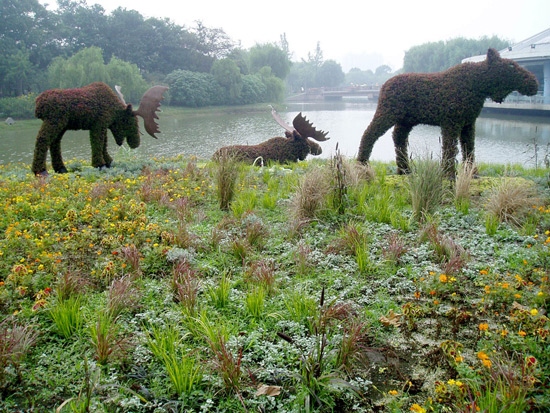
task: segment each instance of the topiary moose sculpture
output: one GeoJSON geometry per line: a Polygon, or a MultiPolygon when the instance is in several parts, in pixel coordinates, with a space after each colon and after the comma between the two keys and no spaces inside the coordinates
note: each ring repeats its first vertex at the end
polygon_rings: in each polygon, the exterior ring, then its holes
{"type": "Polygon", "coordinates": [[[107,129],[111,130],[117,145],[123,145],[125,138],[130,148],[137,148],[140,144],[140,134],[137,116],[141,116],[144,120],[145,129],[152,137],[156,138],[155,133],[159,132],[158,126],[155,120],[162,96],[168,88],[164,86],[155,86],[146,91],[141,100],[138,110],[134,111],[131,104],[126,104],[118,86],[116,88],[118,97],[109,86],[102,82],[96,82],[81,88],[71,89],[54,89],[45,91],[36,98],[35,116],[43,121],[36,140],[32,170],[36,175],[47,175],[46,158],[49,149],[54,171],[60,173],[68,172],[62,160],[60,141],[67,130],[89,130],[92,153],[92,167],[110,167],[112,159],[107,150],[107,129]]]}
{"type": "Polygon", "coordinates": [[[321,142],[330,139],[325,136],[329,133],[322,131],[317,131],[309,121],[300,113],[294,118],[292,127],[282,120],[272,107],[272,115],[277,122],[285,129],[285,137],[276,137],[256,145],[239,145],[227,146],[219,149],[212,157],[217,160],[222,154],[230,154],[235,156],[239,160],[244,162],[253,163],[260,158],[263,162],[274,161],[283,163],[294,162],[305,159],[308,154],[319,155],[323,152],[320,145],[308,138],[311,138],[321,142]]]}
{"type": "Polygon", "coordinates": [[[538,84],[535,76],[512,60],[501,58],[497,50],[489,49],[485,60],[477,63],[461,63],[441,73],[425,74],[410,73],[398,75],[390,79],[382,86],[376,112],[370,124],[363,134],[359,148],[358,161],[368,162],[374,142],[394,125],[393,135],[398,173],[408,173],[409,169],[407,152],[408,136],[412,128],[419,124],[424,124],[440,126],[442,130],[442,165],[448,177],[455,178],[455,159],[458,152],[458,140],[460,143],[464,162],[474,163],[475,122],[481,111],[487,97],[500,104],[513,90],[529,96],[537,94],[538,84]]]}

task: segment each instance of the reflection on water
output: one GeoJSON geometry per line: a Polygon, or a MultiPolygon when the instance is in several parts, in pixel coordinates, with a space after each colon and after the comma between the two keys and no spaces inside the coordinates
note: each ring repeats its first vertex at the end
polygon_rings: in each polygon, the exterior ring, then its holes
{"type": "MultiPolygon", "coordinates": [[[[142,156],[168,157],[180,154],[202,158],[210,158],[217,149],[225,145],[242,144],[255,144],[275,136],[283,136],[283,130],[272,118],[267,104],[265,112],[246,113],[241,111],[231,113],[209,112],[173,114],[161,114],[159,123],[162,132],[157,140],[146,135],[142,136],[142,145],[132,153],[142,156]]],[[[479,117],[476,124],[476,159],[483,162],[518,163],[534,166],[535,142],[538,148],[539,161],[549,150],[550,140],[550,119],[527,117],[479,117]]],[[[324,158],[333,156],[337,142],[341,153],[349,157],[355,157],[363,131],[371,121],[376,108],[375,104],[343,102],[288,104],[286,112],[280,114],[289,124],[300,110],[318,128],[329,132],[330,140],[321,143],[324,158]]],[[[8,130],[0,135],[0,165],[12,162],[31,162],[37,130],[18,132],[8,130]]],[[[419,125],[412,130],[409,141],[411,155],[421,155],[429,151],[436,156],[440,156],[440,128],[431,126],[419,125]]],[[[87,131],[68,131],[61,143],[64,159],[78,158],[90,161],[91,153],[87,131]]],[[[374,146],[371,159],[387,161],[395,159],[390,129],[374,146]]],[[[111,136],[109,140],[110,154],[115,155],[118,148],[111,136]]]]}

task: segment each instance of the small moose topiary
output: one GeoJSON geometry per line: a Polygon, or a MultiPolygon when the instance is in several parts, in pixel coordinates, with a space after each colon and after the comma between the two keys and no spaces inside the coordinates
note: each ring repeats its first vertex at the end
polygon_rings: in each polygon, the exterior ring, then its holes
{"type": "Polygon", "coordinates": [[[272,108],[272,114],[275,119],[285,130],[285,137],[275,137],[256,145],[239,145],[227,146],[219,149],[213,156],[214,160],[218,159],[222,154],[229,154],[234,156],[237,160],[253,164],[258,158],[264,162],[273,161],[282,163],[295,162],[299,160],[304,160],[308,154],[319,155],[323,152],[320,145],[310,139],[312,138],[318,141],[326,141],[328,132],[321,131],[317,131],[309,121],[300,113],[293,119],[293,127],[285,123],[272,108]]]}

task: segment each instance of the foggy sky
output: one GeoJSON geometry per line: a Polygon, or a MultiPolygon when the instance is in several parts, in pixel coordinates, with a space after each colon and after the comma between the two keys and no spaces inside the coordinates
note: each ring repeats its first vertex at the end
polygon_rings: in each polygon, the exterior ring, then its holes
{"type": "Polygon", "coordinates": [[[449,2],[441,0],[364,0],[316,1],[277,0],[273,1],[243,0],[199,0],[185,1],[163,0],[87,0],[88,6],[98,2],[108,13],[118,7],[137,10],[145,17],[166,17],[179,25],[192,27],[198,19],[209,28],[221,28],[235,41],[247,49],[257,43],[268,43],[279,42],[281,34],[285,33],[293,56],[293,60],[298,61],[314,51],[319,41],[324,58],[338,61],[346,72],[352,67],[373,70],[382,64],[387,64],[396,70],[402,67],[404,52],[414,45],[460,37],[475,38],[496,35],[503,39],[521,41],[550,27],[550,0],[466,0],[449,2]]]}

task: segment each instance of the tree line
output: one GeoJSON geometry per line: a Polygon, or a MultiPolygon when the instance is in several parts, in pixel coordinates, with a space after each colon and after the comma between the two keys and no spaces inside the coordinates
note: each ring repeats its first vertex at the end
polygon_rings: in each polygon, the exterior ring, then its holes
{"type": "Polygon", "coordinates": [[[58,7],[51,12],[37,0],[2,0],[0,4],[0,114],[18,114],[32,106],[32,96],[46,89],[76,87],[98,80],[114,85],[121,84],[129,101],[135,101],[150,84],[163,83],[170,87],[169,104],[192,106],[228,104],[243,104],[281,100],[286,92],[293,92],[312,87],[332,87],[347,84],[381,84],[390,77],[402,71],[429,71],[442,70],[457,63],[462,59],[489,47],[501,48],[508,44],[495,37],[476,40],[459,39],[416,46],[405,53],[404,69],[394,72],[385,64],[374,71],[355,68],[344,74],[339,63],[333,60],[325,60],[319,43],[314,51],[299,62],[294,62],[284,33],[278,42],[256,45],[245,51],[220,28],[210,28],[197,21],[193,27],[179,26],[167,18],[146,18],[136,11],[118,8],[108,14],[100,5],[87,5],[86,0],[57,0],[58,7]]]}

